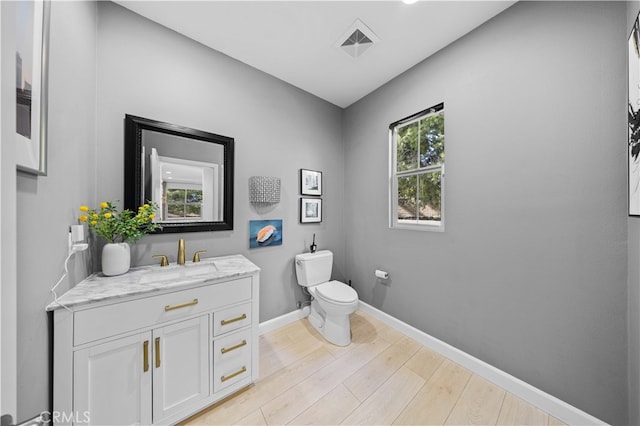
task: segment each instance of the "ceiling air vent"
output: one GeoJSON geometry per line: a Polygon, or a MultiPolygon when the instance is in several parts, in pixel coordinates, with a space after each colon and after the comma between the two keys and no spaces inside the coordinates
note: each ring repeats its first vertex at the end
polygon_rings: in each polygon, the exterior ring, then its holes
{"type": "Polygon", "coordinates": [[[339,40],[336,44],[336,46],[341,48],[345,52],[351,56],[356,58],[362,54],[367,50],[375,43],[379,41],[379,38],[358,18],[339,40]]]}

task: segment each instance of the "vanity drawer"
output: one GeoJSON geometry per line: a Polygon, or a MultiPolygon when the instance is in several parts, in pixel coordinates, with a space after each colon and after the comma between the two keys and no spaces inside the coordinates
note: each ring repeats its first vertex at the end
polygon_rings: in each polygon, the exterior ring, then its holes
{"type": "Polygon", "coordinates": [[[216,336],[245,327],[251,324],[251,303],[246,303],[241,305],[235,306],[217,311],[213,314],[213,335],[216,336]]]}
{"type": "Polygon", "coordinates": [[[242,380],[251,377],[251,361],[252,357],[251,344],[251,329],[231,334],[215,340],[213,344],[213,388],[215,392],[242,380]]]}
{"type": "Polygon", "coordinates": [[[251,299],[251,278],[247,277],[232,281],[217,283],[196,288],[188,289],[160,295],[122,302],[90,309],[75,311],[74,316],[74,345],[76,346],[107,337],[143,328],[150,327],[168,321],[200,313],[207,313],[226,305],[251,299]]]}

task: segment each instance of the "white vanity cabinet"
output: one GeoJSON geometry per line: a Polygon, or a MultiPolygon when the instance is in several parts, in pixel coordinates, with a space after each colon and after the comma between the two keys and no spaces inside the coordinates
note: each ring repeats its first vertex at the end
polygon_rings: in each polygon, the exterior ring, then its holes
{"type": "Polygon", "coordinates": [[[215,263],[216,268],[205,276],[182,276],[180,267],[171,268],[171,280],[155,282],[148,279],[150,270],[158,277],[164,276],[154,267],[137,268],[120,277],[91,276],[47,307],[53,311],[54,333],[54,395],[53,420],[58,424],[105,424],[109,425],[172,424],[188,417],[252,383],[258,376],[258,318],[259,268],[240,255],[207,260],[215,263]]]}
{"type": "Polygon", "coordinates": [[[200,402],[209,396],[210,361],[208,357],[209,351],[207,343],[209,338],[208,327],[208,316],[201,316],[196,318],[169,325],[153,331],[152,339],[154,343],[152,359],[153,369],[153,419],[163,419],[180,412],[183,408],[200,402]]]}
{"type": "MultiPolygon", "coordinates": [[[[152,376],[140,360],[144,358],[143,346],[149,342],[150,332],[144,333],[97,344],[74,352],[73,367],[73,407],[76,414],[72,420],[87,419],[95,424],[114,425],[150,424],[152,420],[151,414],[152,402],[152,376]],[[122,392],[114,392],[113,389],[122,389],[122,392]]],[[[58,406],[54,410],[67,411],[58,406]]]]}

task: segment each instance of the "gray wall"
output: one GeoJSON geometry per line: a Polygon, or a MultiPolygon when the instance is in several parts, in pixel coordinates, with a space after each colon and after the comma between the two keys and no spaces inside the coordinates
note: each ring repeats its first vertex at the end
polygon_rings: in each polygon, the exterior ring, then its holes
{"type": "MultiPolygon", "coordinates": [[[[629,380],[629,391],[628,395],[629,407],[629,424],[640,424],[640,299],[640,219],[636,217],[628,217],[628,320],[629,370],[628,374],[629,380]]],[[[627,2],[627,36],[630,35],[633,25],[640,10],[640,1],[627,2]]]]}
{"type": "MultiPolygon", "coordinates": [[[[629,277],[629,320],[637,322],[640,273],[627,258],[627,234],[629,259],[638,260],[640,223],[626,217],[625,85],[626,63],[625,4],[522,2],[344,111],[110,3],[52,2],[49,170],[48,177],[18,176],[18,421],[48,409],[45,305],[51,300],[49,291],[63,271],[67,227],[76,221],[78,205],[123,198],[123,118],[127,113],[236,137],[235,230],[226,232],[147,236],[133,248],[135,265],[152,264],[151,254],[166,253],[174,262],[178,237],[186,238],[188,253],[205,248],[210,256],[241,252],[262,268],[261,322],[291,311],[300,297],[291,258],[308,247],[315,232],[320,246],[336,252],[334,278],[352,279],[361,299],[607,421],[625,424],[627,415],[627,329],[627,273],[629,277]],[[444,100],[447,137],[446,233],[422,233],[387,230],[388,123],[444,100]],[[324,171],[324,222],[320,225],[298,225],[298,168],[324,171]],[[248,250],[248,220],[282,217],[285,226],[283,246],[248,250]],[[248,203],[248,178],[253,175],[272,175],[282,178],[282,200],[277,206],[257,208],[248,203]],[[372,279],[374,268],[387,269],[393,278],[385,285],[372,279]]],[[[62,291],[100,267],[89,252],[70,262],[72,276],[61,285],[62,291]]],[[[637,424],[638,364],[630,359],[630,380],[631,420],[637,424]]],[[[638,355],[638,325],[629,329],[629,357],[638,355]]]]}
{"type": "MultiPolygon", "coordinates": [[[[48,134],[48,175],[44,177],[19,173],[17,183],[17,217],[18,347],[18,420],[23,421],[49,408],[48,383],[48,334],[45,308],[52,299],[49,289],[53,287],[64,272],[64,263],[67,253],[67,235],[70,225],[77,223],[78,207],[94,201],[96,157],[95,133],[96,125],[96,96],[95,51],[96,5],[91,2],[51,2],[48,134]]],[[[91,271],[90,254],[86,252],[72,258],[69,263],[70,275],[59,286],[59,295],[86,276],[91,271]]]]}
{"type": "Polygon", "coordinates": [[[293,265],[293,255],[308,250],[314,232],[320,247],[334,250],[335,256],[334,274],[338,279],[344,275],[343,200],[344,165],[341,132],[341,109],[154,23],[110,2],[100,2],[98,6],[98,141],[97,198],[123,200],[123,126],[125,113],[189,127],[235,138],[235,225],[233,231],[160,235],[147,236],[132,249],[133,264],[140,265],[158,262],[150,255],[167,254],[171,263],[176,260],[178,238],[185,238],[188,257],[196,250],[207,250],[207,256],[241,253],[261,267],[260,321],[264,321],[294,310],[302,295],[296,282],[293,265]],[[299,186],[298,176],[300,167],[324,171],[324,215],[322,224],[302,225],[298,223],[299,186]],[[281,177],[282,189],[281,202],[269,208],[251,206],[248,199],[248,178],[254,174],[281,177]],[[250,219],[283,219],[283,246],[249,249],[249,223],[250,219]]]}
{"type": "Polygon", "coordinates": [[[625,4],[588,2],[521,2],[347,109],[343,117],[345,148],[345,228],[349,230],[346,246],[348,273],[362,300],[604,420],[621,425],[627,417],[627,343],[627,260],[625,67],[626,61],[625,4]],[[440,233],[388,230],[388,124],[440,102],[445,103],[446,161],[446,232],[440,233]],[[387,283],[374,280],[374,269],[386,269],[392,278],[387,283]]]}

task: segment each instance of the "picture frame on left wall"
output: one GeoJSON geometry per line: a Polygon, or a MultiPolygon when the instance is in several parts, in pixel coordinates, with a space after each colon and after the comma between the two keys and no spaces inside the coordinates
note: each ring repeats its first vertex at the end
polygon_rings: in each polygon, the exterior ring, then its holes
{"type": "Polygon", "coordinates": [[[628,40],[628,120],[628,210],[629,216],[640,216],[640,17],[636,17],[633,28],[628,40]]]}
{"type": "Polygon", "coordinates": [[[15,3],[16,13],[16,165],[18,170],[37,175],[47,175],[47,125],[49,40],[50,0],[21,0],[15,3]]]}

